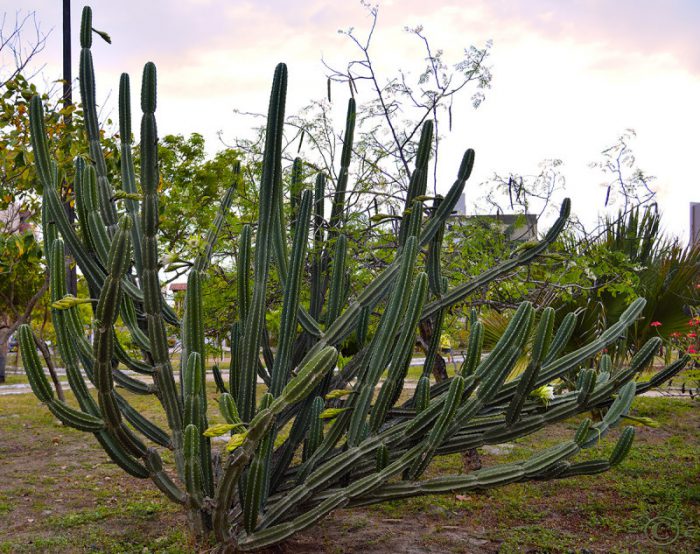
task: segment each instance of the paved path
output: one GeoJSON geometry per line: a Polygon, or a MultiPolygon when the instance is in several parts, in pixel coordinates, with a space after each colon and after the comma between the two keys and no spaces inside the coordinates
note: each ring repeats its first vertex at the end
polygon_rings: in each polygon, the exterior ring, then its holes
{"type": "MultiPolygon", "coordinates": [[[[639,396],[648,397],[665,397],[690,398],[688,391],[684,392],[680,387],[671,387],[663,390],[651,390],[639,396]]],[[[20,383],[18,384],[8,384],[0,385],[0,397],[5,396],[32,393],[29,383],[20,383]]],[[[153,382],[148,376],[128,370],[123,370],[123,374],[143,380],[145,382],[153,382]]],[[[405,390],[415,390],[417,383],[415,380],[407,380],[404,384],[405,390]]],[[[424,358],[415,358],[411,360],[411,366],[421,366],[424,362],[424,358]]],[[[56,368],[56,372],[59,378],[65,377],[65,368],[56,368]]],[[[64,390],[70,390],[69,382],[62,380],[60,382],[64,390]]],[[[213,382],[214,378],[211,372],[207,372],[207,382],[213,382]]],[[[462,362],[462,356],[455,356],[455,363],[462,362]]],[[[89,388],[93,387],[82,372],[89,388]]],[[[257,384],[264,384],[263,380],[258,377],[257,384]]],[[[223,369],[222,373],[225,378],[228,374],[227,371],[223,369]]],[[[176,381],[179,381],[179,376],[176,370],[175,375],[176,381]]],[[[377,386],[381,385],[383,381],[380,381],[377,386]]]]}

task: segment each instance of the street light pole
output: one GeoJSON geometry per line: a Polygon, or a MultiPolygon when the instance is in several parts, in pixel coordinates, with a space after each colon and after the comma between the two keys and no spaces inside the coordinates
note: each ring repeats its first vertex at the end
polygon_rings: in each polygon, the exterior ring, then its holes
{"type": "MultiPolygon", "coordinates": [[[[63,0],[63,105],[64,109],[72,106],[72,66],[71,43],[71,11],[70,0],[63,0]]],[[[75,221],[75,210],[71,203],[72,187],[70,183],[66,181],[62,185],[62,196],[66,213],[71,224],[75,221]]],[[[77,297],[77,274],[74,261],[70,257],[66,259],[68,273],[67,292],[77,297]]],[[[69,110],[64,113],[64,120],[66,131],[70,138],[70,129],[72,122],[72,115],[69,110]]]]}

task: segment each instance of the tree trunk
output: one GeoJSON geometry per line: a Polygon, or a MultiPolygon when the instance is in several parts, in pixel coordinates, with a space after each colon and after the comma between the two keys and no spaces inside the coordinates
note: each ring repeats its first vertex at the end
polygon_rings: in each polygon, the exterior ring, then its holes
{"type": "Polygon", "coordinates": [[[0,384],[5,383],[6,377],[6,366],[7,356],[9,348],[9,341],[10,333],[3,329],[0,333],[0,384]]]}
{"type": "MultiPolygon", "coordinates": [[[[419,322],[419,334],[417,342],[427,357],[429,350],[429,346],[432,338],[433,330],[433,323],[431,318],[427,318],[419,322]]],[[[432,366],[432,373],[436,381],[439,382],[446,380],[448,378],[446,364],[444,358],[440,354],[436,352],[434,358],[432,366]]]]}

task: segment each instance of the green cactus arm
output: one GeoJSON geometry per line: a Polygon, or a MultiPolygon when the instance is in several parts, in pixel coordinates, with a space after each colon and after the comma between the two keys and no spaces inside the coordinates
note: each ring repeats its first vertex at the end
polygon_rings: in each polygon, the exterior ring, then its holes
{"type": "Polygon", "coordinates": [[[200,433],[196,425],[190,423],[186,426],[184,436],[185,468],[185,482],[187,491],[190,499],[195,507],[200,507],[203,499],[202,494],[201,471],[200,467],[199,438],[200,433]]]}
{"type": "Polygon", "coordinates": [[[576,324],[576,315],[573,311],[565,315],[554,336],[543,360],[544,365],[548,364],[557,358],[564,348],[565,348],[574,332],[576,324]]]}
{"type": "Polygon", "coordinates": [[[255,410],[256,380],[259,350],[264,322],[264,312],[270,256],[274,203],[277,193],[275,189],[275,174],[280,163],[281,151],[282,129],[284,118],[284,103],[286,94],[287,70],[285,64],[279,64],[275,70],[268,114],[263,172],[261,180],[259,215],[256,237],[254,272],[254,287],[249,312],[245,322],[241,358],[239,399],[237,403],[243,420],[249,422],[255,410]]]}
{"type": "Polygon", "coordinates": [[[317,395],[313,400],[310,416],[310,424],[308,428],[303,451],[303,459],[305,460],[314,453],[323,440],[323,422],[320,417],[325,405],[323,398],[317,395]]]}
{"type": "Polygon", "coordinates": [[[300,300],[300,294],[307,241],[308,225],[311,209],[312,196],[310,191],[304,191],[302,195],[298,215],[287,278],[285,285],[280,325],[278,350],[271,371],[271,382],[270,391],[274,397],[279,395],[287,381],[291,366],[294,342],[296,336],[297,316],[300,300]]]}
{"type": "MultiPolygon", "coordinates": [[[[120,146],[120,167],[122,190],[126,193],[132,195],[138,194],[132,150],[133,142],[131,124],[131,106],[130,79],[128,73],[122,73],[120,77],[119,90],[119,124],[120,146]]],[[[139,201],[132,197],[128,197],[124,201],[126,209],[132,220],[132,244],[136,273],[140,281],[143,273],[143,257],[141,249],[143,235],[141,226],[139,201]]]]}
{"type": "MultiPolygon", "coordinates": [[[[83,189],[83,175],[85,168],[85,161],[80,157],[75,157],[75,175],[73,184],[75,204],[75,208],[80,235],[86,248],[90,254],[94,254],[95,250],[94,243],[90,234],[86,203],[87,194],[86,196],[83,189]]],[[[42,205],[42,212],[46,212],[46,206],[42,205]]]]}
{"type": "Polygon", "coordinates": [[[101,323],[96,327],[93,346],[95,362],[94,367],[94,382],[98,392],[98,400],[100,411],[108,432],[125,450],[135,457],[140,457],[146,454],[146,448],[124,424],[122,420],[122,415],[115,397],[114,381],[118,371],[112,369],[113,347],[113,328],[117,317],[121,294],[121,280],[127,269],[130,262],[130,217],[124,216],[121,220],[112,241],[107,266],[108,271],[95,312],[95,319],[101,323]]]}
{"type": "Polygon", "coordinates": [[[472,324],[471,328],[467,350],[465,353],[463,362],[458,373],[465,377],[474,373],[475,370],[481,360],[481,356],[484,334],[484,328],[482,322],[476,321],[472,324]]]}
{"type": "Polygon", "coordinates": [[[128,297],[127,295],[123,295],[120,307],[120,316],[127,327],[134,343],[140,348],[147,351],[150,351],[150,342],[147,335],[142,331],[138,324],[137,319],[136,309],[132,298],[128,297]]]}
{"type": "Polygon", "coordinates": [[[369,348],[369,359],[367,367],[364,373],[360,378],[356,387],[357,394],[349,402],[352,411],[347,438],[348,444],[352,446],[359,444],[364,423],[373,391],[390,358],[392,350],[391,343],[399,328],[410,294],[417,252],[416,237],[409,237],[404,247],[405,254],[402,259],[401,268],[386,310],[382,316],[377,330],[369,348]]]}
{"type": "Polygon", "coordinates": [[[338,230],[342,225],[342,219],[345,208],[345,197],[347,188],[354,135],[356,116],[356,104],[354,98],[350,98],[348,102],[345,127],[339,172],[332,204],[329,225],[331,230],[338,230]]]}
{"type": "Polygon", "coordinates": [[[691,361],[691,357],[687,354],[686,354],[675,362],[667,366],[655,374],[649,381],[641,382],[637,382],[637,394],[641,394],[649,390],[657,387],[670,379],[685,368],[687,364],[691,361]]]}
{"type": "Polygon", "coordinates": [[[250,261],[251,239],[251,232],[250,225],[244,225],[239,238],[239,244],[238,257],[236,266],[237,270],[237,293],[239,316],[239,320],[245,322],[248,315],[248,308],[250,301],[250,261]]]}
{"type": "Polygon", "coordinates": [[[416,156],[416,162],[414,170],[411,174],[407,193],[404,208],[404,216],[401,221],[399,232],[399,246],[403,245],[409,235],[408,230],[408,219],[405,214],[413,208],[414,199],[424,195],[427,189],[428,167],[431,151],[433,136],[433,129],[434,125],[432,120],[428,120],[422,125],[420,139],[416,156]]]}
{"type": "MultiPolygon", "coordinates": [[[[425,308],[421,317],[427,317],[437,312],[440,308],[452,306],[465,298],[483,285],[492,281],[501,275],[515,268],[525,264],[543,253],[562,231],[570,213],[570,200],[565,198],[560,211],[560,215],[543,239],[531,248],[523,251],[516,257],[505,261],[484,272],[478,277],[455,287],[443,294],[441,298],[430,303],[425,308]]],[[[421,237],[423,243],[423,237],[428,236],[432,237],[439,227],[436,220],[433,231],[430,222],[426,225],[421,237]],[[431,229],[433,234],[427,232],[431,229]]],[[[438,212],[448,204],[449,192],[438,209],[438,212]]]]}
{"type": "Polygon", "coordinates": [[[445,400],[443,404],[441,413],[431,430],[427,438],[423,443],[423,449],[420,455],[416,457],[407,471],[407,478],[413,480],[420,476],[427,467],[434,456],[435,452],[447,433],[449,424],[454,417],[461,401],[466,380],[458,374],[452,381],[445,400]]]}
{"type": "Polygon", "coordinates": [[[462,194],[465,185],[471,174],[473,168],[475,157],[474,149],[468,149],[463,155],[458,172],[457,178],[442,201],[434,212],[422,231],[420,237],[419,245],[424,246],[430,242],[443,225],[444,221],[451,215],[458,201],[462,194]]]}
{"type": "Polygon", "coordinates": [[[581,379],[581,383],[579,387],[579,393],[577,397],[577,402],[584,406],[588,404],[591,394],[595,386],[596,378],[595,370],[591,369],[585,369],[580,372],[581,379]]]}
{"type": "Polygon", "coordinates": [[[225,384],[221,371],[217,363],[212,366],[212,372],[214,379],[217,391],[221,393],[227,393],[228,391],[225,384]]]}
{"type": "Polygon", "coordinates": [[[208,230],[205,242],[204,251],[199,255],[195,261],[194,266],[200,272],[205,271],[210,262],[214,247],[220,233],[227,214],[233,202],[234,195],[240,184],[241,174],[241,169],[240,162],[236,161],[233,165],[232,169],[234,177],[234,181],[224,194],[212,224],[208,230]]]}
{"type": "Polygon", "coordinates": [[[424,375],[419,378],[414,395],[413,401],[417,415],[423,412],[428,407],[430,400],[430,378],[424,375]]]}
{"type": "Polygon", "coordinates": [[[335,252],[333,257],[328,302],[328,306],[326,314],[326,327],[330,326],[339,316],[344,303],[345,281],[346,269],[345,271],[347,248],[347,240],[345,234],[339,234],[336,239],[335,252]]]}
{"type": "MultiPolygon", "coordinates": [[[[427,263],[426,261],[430,287],[433,295],[440,297],[443,291],[443,286],[441,270],[440,256],[442,249],[442,243],[444,235],[445,225],[445,220],[428,244],[427,263]]],[[[434,200],[432,210],[437,211],[442,201],[442,196],[437,196],[434,200]]]]}
{"type": "Polygon", "coordinates": [[[281,160],[276,165],[274,175],[274,186],[275,196],[273,200],[272,217],[272,224],[271,243],[273,258],[277,265],[278,276],[283,284],[287,278],[287,262],[289,255],[287,245],[287,237],[286,224],[284,220],[284,201],[282,181],[282,169],[281,160]]]}
{"type": "Polygon", "coordinates": [[[239,398],[240,380],[240,358],[241,354],[240,349],[242,339],[241,334],[241,325],[237,320],[231,327],[230,341],[231,345],[230,350],[229,379],[229,387],[230,393],[235,398],[239,398]]]}
{"type": "Polygon", "coordinates": [[[302,169],[303,163],[302,158],[296,157],[293,162],[290,183],[290,206],[291,210],[290,233],[292,237],[294,236],[297,223],[298,213],[301,201],[301,196],[304,189],[303,173],[302,169]]]}
{"type": "Polygon", "coordinates": [[[325,188],[326,176],[322,173],[318,173],[316,178],[314,190],[313,242],[313,254],[311,263],[310,296],[309,313],[312,318],[318,319],[321,313],[323,303],[322,276],[323,230],[324,212],[325,188]]]}
{"type": "Polygon", "coordinates": [[[79,70],[80,95],[84,113],[86,131],[90,156],[96,167],[100,210],[111,234],[116,231],[117,215],[113,200],[114,193],[108,179],[108,173],[103,151],[100,144],[100,135],[96,104],[95,79],[92,55],[90,50],[91,42],[85,35],[89,35],[91,31],[92,12],[90,7],[85,6],[82,13],[81,30],[81,46],[79,70]]]}
{"type": "Polygon", "coordinates": [[[217,485],[215,496],[215,502],[216,506],[213,513],[213,528],[218,540],[225,542],[231,539],[231,531],[229,527],[228,514],[236,487],[244,469],[252,458],[260,441],[273,423],[274,419],[284,408],[301,400],[310,394],[327,372],[334,368],[338,353],[333,347],[327,346],[319,351],[304,363],[295,377],[291,379],[279,396],[271,402],[270,406],[259,411],[251,421],[243,443],[233,451],[226,463],[222,476],[217,485]]]}
{"type": "Polygon", "coordinates": [[[142,83],[141,102],[142,111],[140,152],[141,162],[141,185],[143,193],[143,201],[141,209],[143,272],[141,283],[143,290],[143,304],[154,367],[154,381],[160,393],[159,399],[164,407],[171,432],[175,459],[179,475],[184,476],[182,402],[175,383],[168,350],[167,338],[163,316],[165,303],[162,298],[158,274],[158,255],[157,242],[158,220],[158,187],[157,134],[155,115],[156,103],[156,66],[149,62],[144,67],[142,83]]]}
{"type": "Polygon", "coordinates": [[[138,431],[154,443],[169,449],[172,449],[172,441],[168,434],[131,406],[125,398],[119,394],[115,392],[114,395],[120,410],[125,419],[138,431]]]}
{"type": "MultiPolygon", "coordinates": [[[[243,520],[245,531],[252,532],[256,527],[259,513],[265,501],[266,492],[265,488],[268,472],[269,456],[275,434],[274,424],[265,434],[259,445],[246,474],[245,485],[245,493],[243,497],[243,520]]],[[[272,394],[266,393],[261,400],[259,412],[269,408],[273,399],[272,394]]]]}
{"type": "Polygon", "coordinates": [[[97,184],[97,175],[94,166],[88,162],[85,167],[82,173],[82,179],[81,192],[83,196],[89,234],[91,241],[91,245],[94,249],[98,259],[102,266],[106,266],[109,255],[110,243],[111,243],[103,217],[100,211],[97,184]]]}
{"type": "Polygon", "coordinates": [[[408,370],[415,340],[416,328],[421,309],[426,298],[428,277],[425,273],[420,273],[411,294],[400,336],[388,370],[387,378],[383,383],[371,412],[369,423],[371,432],[376,432],[383,423],[389,410],[397,400],[403,388],[403,382],[408,370]]]}
{"type": "Polygon", "coordinates": [[[178,487],[164,470],[161,457],[155,449],[149,447],[145,460],[145,465],[150,477],[156,486],[171,500],[179,504],[185,505],[187,501],[187,494],[178,487]]]}
{"type": "Polygon", "coordinates": [[[511,426],[519,417],[524,404],[529,394],[532,390],[532,386],[541,367],[542,359],[545,353],[548,349],[552,338],[554,315],[554,309],[549,307],[543,310],[540,319],[534,340],[531,353],[530,360],[519,381],[518,386],[508,407],[506,415],[506,423],[511,426]]]}
{"type": "Polygon", "coordinates": [[[184,314],[182,318],[181,334],[182,342],[181,365],[181,387],[183,388],[188,381],[188,377],[185,370],[189,367],[189,359],[191,353],[197,353],[203,359],[206,357],[205,348],[203,318],[202,320],[202,297],[200,272],[196,268],[192,268],[188,275],[184,304],[184,314]]]}
{"type": "MultiPolygon", "coordinates": [[[[192,424],[203,430],[208,428],[205,368],[202,355],[198,352],[190,350],[185,370],[183,374],[184,417],[183,422],[185,426],[192,424]]],[[[202,476],[203,491],[206,496],[212,496],[214,488],[213,473],[211,462],[211,445],[210,438],[200,434],[198,438],[200,444],[198,450],[201,459],[199,465],[202,476]]],[[[197,286],[193,290],[196,296],[197,286]]]]}
{"type": "Polygon", "coordinates": [[[75,409],[71,407],[59,400],[54,400],[46,405],[54,415],[65,424],[76,429],[83,431],[97,433],[105,428],[105,422],[100,418],[75,409]]]}
{"type": "Polygon", "coordinates": [[[19,327],[19,341],[23,364],[33,392],[49,409],[54,415],[64,423],[79,430],[97,433],[104,428],[104,421],[97,416],[72,408],[54,397],[53,390],[45,375],[36,351],[35,341],[33,333],[28,325],[25,324],[19,327]]]}

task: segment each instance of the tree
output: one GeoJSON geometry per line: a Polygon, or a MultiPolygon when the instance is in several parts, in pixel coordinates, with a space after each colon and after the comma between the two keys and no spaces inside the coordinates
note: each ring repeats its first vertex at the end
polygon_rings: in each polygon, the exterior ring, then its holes
{"type": "MultiPolygon", "coordinates": [[[[161,227],[163,242],[161,254],[164,258],[166,267],[178,268],[178,261],[194,259],[204,244],[206,232],[219,209],[219,202],[228,188],[241,180],[236,173],[236,167],[239,163],[239,154],[235,149],[227,148],[219,151],[207,160],[204,137],[196,132],[187,137],[180,135],[167,135],[160,140],[158,155],[161,166],[162,187],[164,191],[160,208],[162,214],[166,214],[161,227]]],[[[221,241],[229,234],[228,226],[236,226],[257,197],[247,199],[247,191],[241,183],[237,195],[236,208],[227,215],[226,225],[223,229],[221,241]]],[[[176,280],[182,271],[176,271],[169,276],[169,280],[176,280]]],[[[224,247],[225,253],[219,254],[218,258],[225,258],[231,249],[224,247]]]]}
{"type": "Polygon", "coordinates": [[[40,269],[41,251],[31,231],[30,219],[36,209],[35,198],[29,193],[34,187],[33,172],[30,168],[31,160],[29,150],[27,102],[36,91],[23,76],[23,71],[29,71],[30,62],[44,47],[46,35],[41,32],[34,11],[22,16],[18,11],[13,25],[6,27],[8,22],[7,14],[3,14],[0,24],[0,60],[5,73],[0,75],[0,350],[0,383],[5,382],[5,371],[9,340],[19,325],[30,320],[32,310],[47,289],[48,283],[42,278],[40,269]],[[30,40],[25,40],[24,35],[32,26],[34,37],[30,40]]]}
{"type": "MultiPolygon", "coordinates": [[[[302,175],[323,172],[327,177],[326,198],[336,205],[340,199],[345,207],[342,214],[344,235],[349,248],[346,272],[354,286],[360,287],[388,265],[391,253],[398,245],[399,229],[408,214],[402,213],[409,190],[423,126],[430,121],[434,130],[429,148],[430,160],[420,180],[431,181],[432,194],[437,195],[439,148],[444,133],[452,129],[452,109],[458,103],[470,103],[475,109],[480,105],[491,82],[491,71],[487,64],[491,46],[490,40],[482,47],[470,46],[464,49],[459,59],[452,63],[447,62],[444,51],[432,45],[422,26],[404,29],[420,43],[424,54],[423,67],[417,74],[401,69],[394,74],[383,75],[377,67],[373,46],[379,15],[378,7],[364,3],[372,20],[366,35],[361,36],[352,28],[340,32],[356,47],[357,56],[342,67],[334,67],[326,63],[328,86],[326,98],[312,102],[299,112],[286,118],[286,128],[293,130],[285,136],[282,155],[290,164],[298,156],[304,159],[302,175]],[[344,133],[337,132],[333,120],[333,95],[339,83],[350,92],[344,133]],[[347,151],[342,147],[346,144],[353,145],[347,151]]],[[[250,166],[260,160],[263,131],[262,126],[253,140],[236,140],[233,145],[245,154],[250,166]]],[[[422,333],[420,345],[425,346],[432,342],[433,324],[431,318],[420,326],[422,333]]],[[[324,288],[329,284],[331,251],[323,252],[324,288]]],[[[436,353],[434,361],[435,373],[440,379],[446,377],[444,360],[436,353]]],[[[332,214],[324,218],[321,227],[327,233],[335,225],[332,214]]],[[[285,173],[288,195],[294,195],[290,188],[292,168],[288,167],[285,173]]],[[[249,117],[262,118],[261,114],[238,112],[249,117]]],[[[334,239],[331,233],[328,247],[333,249],[334,239]]]]}

